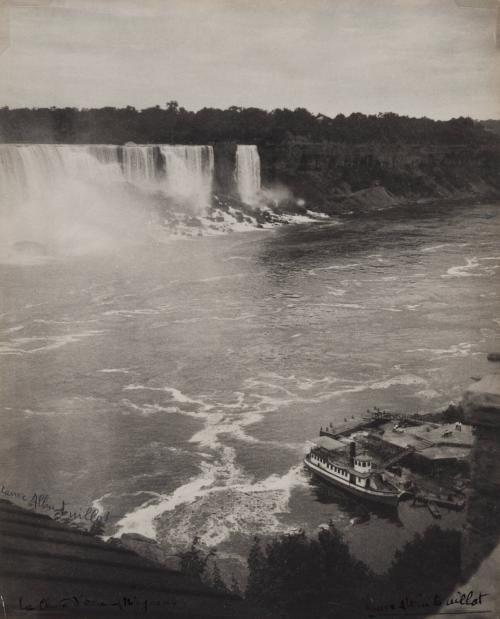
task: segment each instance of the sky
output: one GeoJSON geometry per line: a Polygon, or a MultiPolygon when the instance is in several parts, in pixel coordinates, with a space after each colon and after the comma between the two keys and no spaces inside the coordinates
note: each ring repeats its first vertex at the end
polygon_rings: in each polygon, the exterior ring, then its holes
{"type": "Polygon", "coordinates": [[[303,107],[326,115],[388,112],[444,119],[459,116],[478,118],[500,118],[500,52],[495,45],[496,11],[476,6],[496,4],[493,0],[0,0],[0,75],[0,104],[12,107],[62,106],[89,107],[132,105],[141,108],[176,100],[189,110],[205,107],[254,106],[266,109],[303,107]]]}

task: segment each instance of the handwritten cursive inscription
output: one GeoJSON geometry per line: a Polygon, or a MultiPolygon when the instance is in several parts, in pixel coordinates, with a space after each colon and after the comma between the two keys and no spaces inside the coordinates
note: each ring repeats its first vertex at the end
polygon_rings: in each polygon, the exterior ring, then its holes
{"type": "MultiPolygon", "coordinates": [[[[458,591],[447,597],[443,598],[442,596],[436,593],[427,594],[423,593],[410,595],[406,594],[399,599],[381,603],[371,601],[366,604],[367,616],[370,618],[388,616],[396,616],[403,617],[418,614],[418,611],[437,609],[441,608],[442,614],[446,614],[447,611],[460,609],[463,614],[470,612],[478,612],[476,607],[483,606],[485,599],[489,594],[481,591],[477,592],[471,590],[466,592],[458,591]]],[[[481,613],[488,613],[493,611],[482,608],[481,613]]]]}
{"type": "Polygon", "coordinates": [[[100,522],[104,524],[110,519],[110,511],[102,514],[97,509],[92,506],[76,509],[69,509],[64,499],[59,503],[53,502],[48,494],[36,492],[29,494],[11,489],[2,484],[0,490],[0,495],[14,501],[19,501],[26,504],[26,506],[37,511],[48,513],[55,519],[65,519],[66,521],[95,523],[100,522]]]}
{"type": "Polygon", "coordinates": [[[76,609],[107,608],[111,609],[115,608],[121,611],[141,611],[146,614],[149,611],[157,611],[160,609],[179,608],[179,600],[172,595],[159,599],[140,598],[136,596],[124,596],[108,599],[94,599],[83,595],[79,596],[72,596],[59,599],[43,598],[34,602],[28,602],[21,596],[18,601],[18,608],[22,611],[47,611],[61,609],[76,609]]]}

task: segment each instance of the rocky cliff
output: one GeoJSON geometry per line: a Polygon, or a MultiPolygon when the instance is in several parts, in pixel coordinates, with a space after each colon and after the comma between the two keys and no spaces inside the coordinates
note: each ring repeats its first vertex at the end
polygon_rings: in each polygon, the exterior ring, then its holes
{"type": "Polygon", "coordinates": [[[464,420],[474,426],[476,438],[471,460],[471,490],[467,504],[467,525],[463,535],[462,556],[462,572],[465,583],[462,590],[484,591],[488,597],[488,607],[495,617],[500,614],[500,599],[497,586],[500,569],[500,378],[500,366],[492,363],[492,372],[471,385],[464,394],[462,402],[464,420]]]}
{"type": "Polygon", "coordinates": [[[259,145],[263,186],[284,185],[292,191],[295,198],[303,198],[308,208],[328,212],[336,212],[371,206],[377,208],[393,205],[397,203],[497,196],[500,194],[500,144],[470,146],[432,145],[426,146],[396,143],[371,143],[365,144],[291,142],[273,145],[267,144],[259,145]]]}

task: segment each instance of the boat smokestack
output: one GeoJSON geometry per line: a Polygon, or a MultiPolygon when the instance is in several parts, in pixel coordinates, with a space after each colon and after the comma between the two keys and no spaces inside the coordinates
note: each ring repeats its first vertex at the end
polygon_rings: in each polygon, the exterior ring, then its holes
{"type": "Polygon", "coordinates": [[[356,445],[354,441],[351,441],[349,445],[349,449],[350,463],[353,468],[354,465],[354,461],[356,454],[356,445]]]}

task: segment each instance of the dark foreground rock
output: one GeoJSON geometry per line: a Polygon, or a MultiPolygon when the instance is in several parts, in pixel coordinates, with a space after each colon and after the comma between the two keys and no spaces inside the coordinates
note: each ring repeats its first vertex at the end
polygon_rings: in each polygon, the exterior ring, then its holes
{"type": "MultiPolygon", "coordinates": [[[[474,608],[465,606],[458,609],[464,612],[479,612],[487,616],[500,617],[500,595],[498,591],[498,581],[500,570],[500,374],[489,374],[470,385],[464,394],[462,402],[464,421],[474,426],[476,439],[471,456],[471,490],[467,503],[467,522],[462,538],[461,568],[462,578],[457,584],[456,590],[467,595],[471,592],[475,599],[482,594],[482,602],[474,608]]],[[[432,619],[439,619],[447,609],[443,607],[438,614],[432,614],[432,619]]],[[[454,594],[451,599],[460,599],[460,595],[454,594]]]]}
{"type": "Polygon", "coordinates": [[[462,403],[465,421],[475,427],[476,442],[472,451],[471,472],[471,491],[467,506],[467,525],[463,537],[462,555],[463,591],[472,589],[486,593],[491,616],[500,616],[500,597],[498,591],[498,578],[500,571],[500,374],[489,374],[469,386],[464,395],[462,403]]]}
{"type": "MultiPolygon", "coordinates": [[[[189,617],[204,618],[263,617],[261,610],[253,610],[240,598],[232,594],[215,591],[180,572],[160,566],[154,561],[140,556],[120,543],[109,543],[41,515],[16,506],[6,500],[0,500],[0,565],[1,601],[4,606],[4,616],[11,617],[23,616],[51,618],[82,617],[147,617],[178,618],[189,617]]],[[[146,538],[136,537],[132,541],[137,544],[150,545],[146,538]]]]}

